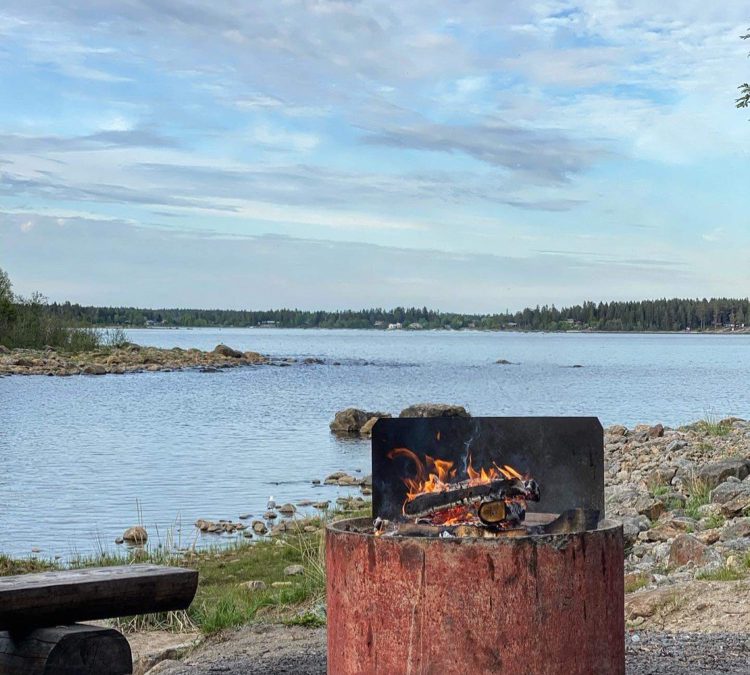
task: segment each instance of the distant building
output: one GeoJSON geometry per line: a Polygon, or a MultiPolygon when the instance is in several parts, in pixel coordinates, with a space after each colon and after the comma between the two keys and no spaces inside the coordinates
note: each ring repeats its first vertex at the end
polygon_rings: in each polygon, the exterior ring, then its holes
{"type": "Polygon", "coordinates": [[[399,330],[403,328],[403,327],[402,323],[398,322],[399,323],[392,323],[388,324],[387,330],[399,330]]]}
{"type": "Polygon", "coordinates": [[[408,325],[408,329],[418,330],[422,329],[422,325],[421,324],[417,322],[413,322],[408,325]]]}

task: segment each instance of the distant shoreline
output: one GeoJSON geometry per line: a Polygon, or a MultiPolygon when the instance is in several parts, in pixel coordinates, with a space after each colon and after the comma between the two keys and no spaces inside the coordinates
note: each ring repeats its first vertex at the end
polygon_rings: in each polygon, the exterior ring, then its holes
{"type": "Polygon", "coordinates": [[[575,330],[510,329],[453,328],[437,328],[415,329],[406,328],[396,329],[388,329],[377,327],[370,327],[350,328],[346,327],[288,326],[236,326],[232,325],[188,326],[133,326],[111,325],[86,326],[92,328],[106,330],[118,328],[124,330],[218,330],[229,329],[256,330],[313,330],[337,332],[344,331],[367,331],[383,333],[430,333],[434,332],[449,333],[459,332],[470,333],[549,334],[564,335],[562,334],[581,335],[598,334],[619,335],[750,335],[750,327],[734,329],[698,330],[681,330],[677,331],[659,330],[601,330],[597,329],[575,330]]]}

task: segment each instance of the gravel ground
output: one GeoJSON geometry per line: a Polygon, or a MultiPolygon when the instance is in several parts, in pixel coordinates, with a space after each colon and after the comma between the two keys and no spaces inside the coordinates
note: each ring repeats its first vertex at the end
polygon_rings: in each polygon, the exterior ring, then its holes
{"type": "Polygon", "coordinates": [[[719,674],[746,675],[750,674],[750,635],[731,633],[683,633],[643,632],[626,636],[626,675],[707,675],[719,674]]]}
{"type": "MultiPolygon", "coordinates": [[[[222,642],[202,647],[184,662],[163,663],[156,671],[161,675],[210,675],[220,673],[230,675],[324,675],[326,671],[325,629],[288,628],[277,626],[245,627],[222,642]]],[[[709,634],[687,633],[643,632],[626,635],[626,675],[750,675],[750,634],[716,633],[709,634]]]]}

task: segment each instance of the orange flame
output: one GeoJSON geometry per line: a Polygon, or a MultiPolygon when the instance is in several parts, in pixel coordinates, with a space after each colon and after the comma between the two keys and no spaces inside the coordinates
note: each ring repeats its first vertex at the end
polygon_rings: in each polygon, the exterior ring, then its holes
{"type": "MultiPolygon", "coordinates": [[[[428,455],[424,455],[424,462],[412,451],[406,448],[397,448],[388,453],[388,458],[392,459],[399,456],[406,457],[414,463],[416,470],[416,476],[404,479],[407,489],[407,496],[406,501],[410,501],[419,494],[443,491],[451,489],[451,483],[459,482],[458,470],[452,461],[436,459],[428,455]]],[[[499,466],[495,464],[488,469],[482,468],[478,471],[473,467],[471,455],[469,455],[466,473],[468,477],[468,486],[485,484],[498,479],[523,479],[522,475],[512,467],[508,465],[499,466]]]]}

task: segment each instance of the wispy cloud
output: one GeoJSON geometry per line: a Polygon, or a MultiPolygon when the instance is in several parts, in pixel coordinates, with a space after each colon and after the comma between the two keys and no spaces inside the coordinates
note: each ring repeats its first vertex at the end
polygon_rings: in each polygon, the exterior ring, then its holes
{"type": "MultiPolygon", "coordinates": [[[[313,1],[101,0],[4,0],[0,20],[0,208],[13,217],[15,236],[40,243],[42,219],[58,214],[84,218],[89,227],[113,232],[113,222],[130,224],[118,232],[152,245],[147,229],[169,226],[254,241],[253,255],[266,246],[294,257],[296,248],[252,238],[265,231],[298,242],[335,240],[338,254],[353,256],[366,266],[375,247],[389,244],[384,255],[397,255],[407,268],[373,277],[389,293],[410,278],[427,303],[460,298],[437,279],[430,255],[446,268],[451,285],[511,306],[544,300],[559,287],[579,301],[587,287],[558,283],[557,275],[601,275],[595,289],[610,295],[663,294],[690,282],[689,266],[703,271],[703,284],[741,286],[744,267],[718,264],[721,247],[707,244],[730,241],[737,260],[750,255],[750,234],[743,219],[748,170],[746,153],[747,115],[732,106],[736,84],[747,80],[746,46],[738,37],[749,21],[741,3],[559,0],[454,3],[317,0],[313,1]],[[543,256],[536,251],[591,250],[592,256],[543,256]],[[492,283],[513,289],[499,300],[492,283]],[[487,272],[492,265],[505,265],[508,275],[487,272]]],[[[315,272],[320,293],[340,282],[330,258],[320,252],[315,272]]],[[[206,265],[222,267],[216,258],[207,255],[206,265]]],[[[269,268],[266,279],[281,279],[269,268]]]]}

